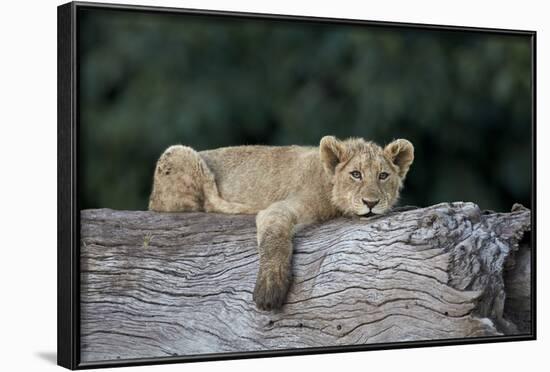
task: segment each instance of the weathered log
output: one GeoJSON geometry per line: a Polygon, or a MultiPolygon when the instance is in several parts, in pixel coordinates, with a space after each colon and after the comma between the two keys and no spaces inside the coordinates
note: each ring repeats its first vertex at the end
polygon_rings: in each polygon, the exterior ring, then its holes
{"type": "MultiPolygon", "coordinates": [[[[341,218],[327,223],[305,227],[295,235],[293,264],[294,278],[286,303],[280,312],[264,312],[256,309],[252,296],[258,266],[254,217],[197,213],[165,214],[141,211],[87,210],[81,212],[81,361],[90,361],[265,350],[499,335],[530,331],[524,286],[514,290],[512,300],[522,304],[505,306],[506,287],[503,275],[505,265],[519,248],[524,232],[530,230],[530,211],[519,206],[510,213],[483,213],[474,203],[442,203],[428,208],[394,212],[366,220],[341,218]]],[[[529,282],[529,261],[520,250],[521,266],[507,270],[507,283],[529,282]]]]}

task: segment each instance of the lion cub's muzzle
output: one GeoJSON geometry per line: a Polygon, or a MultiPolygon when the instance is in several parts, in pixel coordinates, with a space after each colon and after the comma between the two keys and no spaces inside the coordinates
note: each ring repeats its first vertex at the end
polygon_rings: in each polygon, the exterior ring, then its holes
{"type": "Polygon", "coordinates": [[[381,214],[384,212],[382,210],[374,212],[375,207],[379,205],[380,199],[370,199],[362,198],[361,200],[363,204],[363,207],[361,211],[361,212],[357,214],[361,217],[370,217],[381,214]]]}

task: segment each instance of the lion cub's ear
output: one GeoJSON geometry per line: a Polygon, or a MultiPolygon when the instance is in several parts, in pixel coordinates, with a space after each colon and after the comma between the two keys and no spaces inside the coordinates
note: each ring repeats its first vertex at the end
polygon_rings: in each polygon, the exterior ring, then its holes
{"type": "Polygon", "coordinates": [[[320,144],[320,155],[321,161],[324,167],[328,174],[334,174],[336,166],[341,162],[344,161],[345,151],[345,147],[343,143],[339,140],[333,136],[326,136],[321,139],[320,144]]]}
{"type": "Polygon", "coordinates": [[[405,177],[414,159],[414,148],[411,142],[405,139],[397,139],[390,143],[384,148],[384,152],[398,168],[398,173],[401,178],[405,177]]]}

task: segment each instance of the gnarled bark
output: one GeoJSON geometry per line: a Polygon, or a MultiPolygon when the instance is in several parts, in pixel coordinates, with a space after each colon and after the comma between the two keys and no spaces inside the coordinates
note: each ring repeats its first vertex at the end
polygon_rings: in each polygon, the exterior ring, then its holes
{"type": "Polygon", "coordinates": [[[340,219],[304,228],[294,238],[293,281],[285,306],[278,312],[263,312],[256,309],[252,296],[258,265],[254,217],[197,213],[164,214],[140,211],[86,210],[81,212],[81,361],[89,361],[314,347],[530,333],[530,247],[519,244],[525,231],[530,230],[531,211],[517,206],[511,213],[482,213],[474,203],[439,203],[427,208],[398,211],[366,220],[340,219]]]}

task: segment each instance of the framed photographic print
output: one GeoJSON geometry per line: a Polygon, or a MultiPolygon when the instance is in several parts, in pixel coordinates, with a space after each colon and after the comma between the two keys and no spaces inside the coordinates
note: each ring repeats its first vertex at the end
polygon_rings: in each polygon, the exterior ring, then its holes
{"type": "Polygon", "coordinates": [[[535,152],[535,31],[477,28],[74,2],[58,7],[58,363],[69,369],[474,343],[536,339],[535,295],[535,152]]]}

